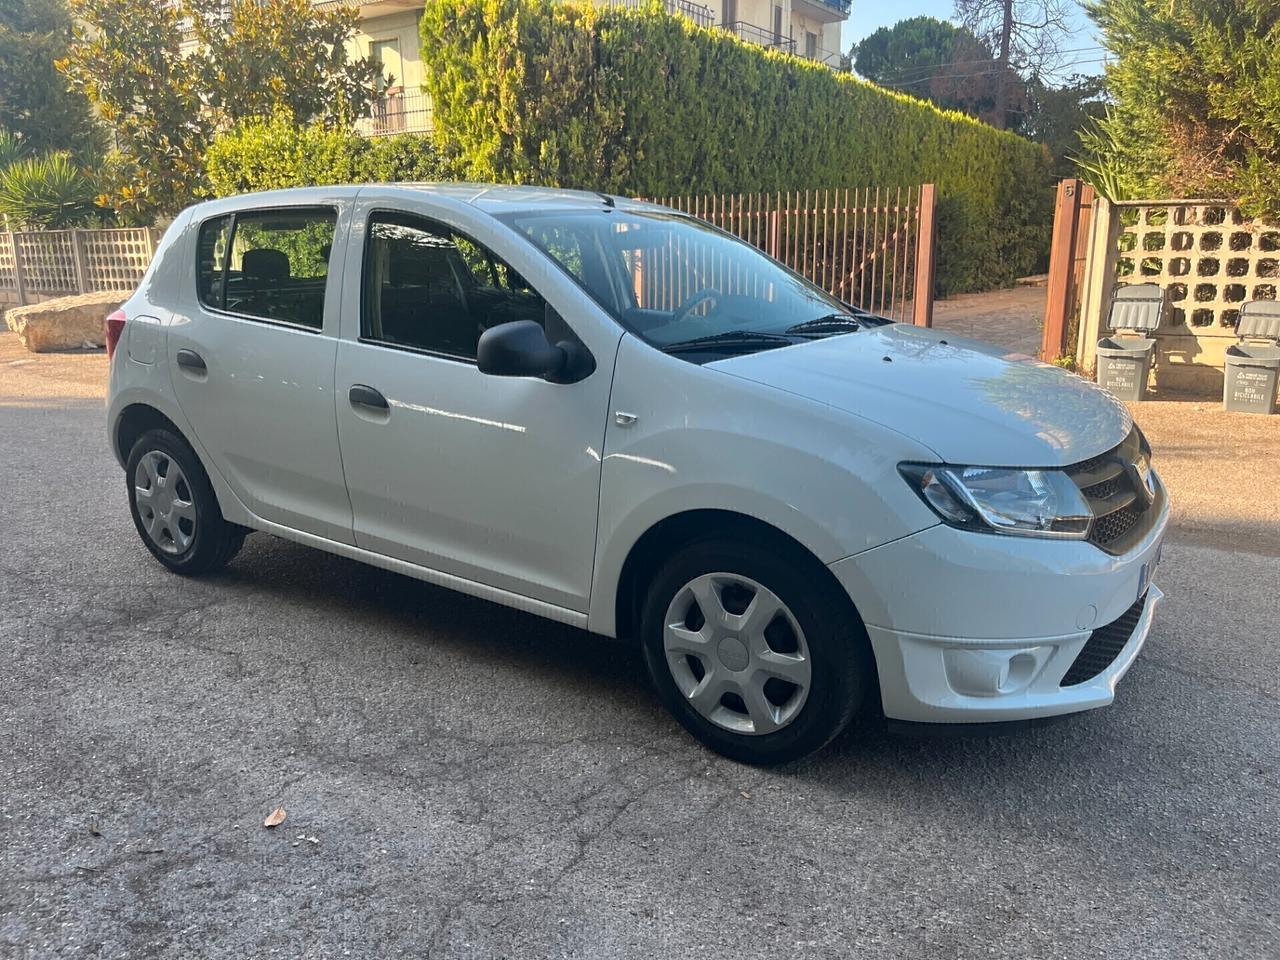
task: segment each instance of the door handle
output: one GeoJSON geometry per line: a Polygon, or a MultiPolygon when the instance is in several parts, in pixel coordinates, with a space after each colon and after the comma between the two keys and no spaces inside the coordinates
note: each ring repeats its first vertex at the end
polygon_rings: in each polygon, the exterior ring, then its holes
{"type": "Polygon", "coordinates": [[[196,352],[186,348],[177,350],[176,357],[176,362],[182,368],[189,371],[199,373],[207,373],[207,366],[203,358],[196,352]]]}
{"type": "Polygon", "coordinates": [[[383,411],[389,411],[389,405],[387,400],[381,392],[369,386],[361,384],[354,384],[349,391],[349,400],[351,404],[372,408],[383,411]]]}

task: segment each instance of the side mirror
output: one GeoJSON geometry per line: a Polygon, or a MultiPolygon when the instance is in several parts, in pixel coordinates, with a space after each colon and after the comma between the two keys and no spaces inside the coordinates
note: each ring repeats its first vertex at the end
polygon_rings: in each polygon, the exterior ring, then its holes
{"type": "Polygon", "coordinates": [[[491,375],[517,377],[537,377],[560,383],[574,382],[583,378],[594,370],[594,361],[585,349],[571,340],[552,345],[543,327],[532,320],[520,320],[500,324],[484,331],[478,341],[477,362],[480,372],[491,375]]]}

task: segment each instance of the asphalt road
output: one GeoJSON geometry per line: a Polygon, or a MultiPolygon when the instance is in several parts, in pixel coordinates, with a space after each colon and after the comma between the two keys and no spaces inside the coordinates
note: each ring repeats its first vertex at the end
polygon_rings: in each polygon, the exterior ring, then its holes
{"type": "Polygon", "coordinates": [[[1271,547],[1172,534],[1158,580],[1168,596],[1150,641],[1111,708],[1002,738],[914,740],[855,730],[818,757],[782,771],[748,769],[702,751],[654,704],[633,651],[573,630],[257,534],[223,575],[195,582],[167,575],[138,544],[127,514],[122,475],[104,446],[101,401],[24,393],[12,368],[0,371],[0,958],[55,957],[911,957],[1267,958],[1280,956],[1280,560],[1271,547]],[[289,819],[271,831],[262,819],[279,803],[289,819]]]}

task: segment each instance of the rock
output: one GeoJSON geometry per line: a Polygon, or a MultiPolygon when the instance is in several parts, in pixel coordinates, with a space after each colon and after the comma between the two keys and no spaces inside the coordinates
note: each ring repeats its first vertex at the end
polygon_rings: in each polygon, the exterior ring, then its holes
{"type": "Polygon", "coordinates": [[[53,299],[22,307],[11,307],[4,314],[5,323],[19,338],[30,352],[44,352],[104,346],[104,318],[118,307],[128,296],[119,292],[99,292],[53,299]]]}

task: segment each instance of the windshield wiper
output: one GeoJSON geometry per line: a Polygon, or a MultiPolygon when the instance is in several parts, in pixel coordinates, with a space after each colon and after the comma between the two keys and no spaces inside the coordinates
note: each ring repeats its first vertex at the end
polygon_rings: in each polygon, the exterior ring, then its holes
{"type": "Polygon", "coordinates": [[[836,313],[827,315],[795,324],[787,328],[785,333],[792,335],[827,334],[845,331],[859,330],[863,324],[856,318],[849,315],[836,313]]]}
{"type": "Polygon", "coordinates": [[[744,330],[730,330],[722,333],[675,342],[659,347],[665,352],[679,352],[691,350],[725,348],[732,349],[791,345],[794,339],[784,335],[744,330]]]}

